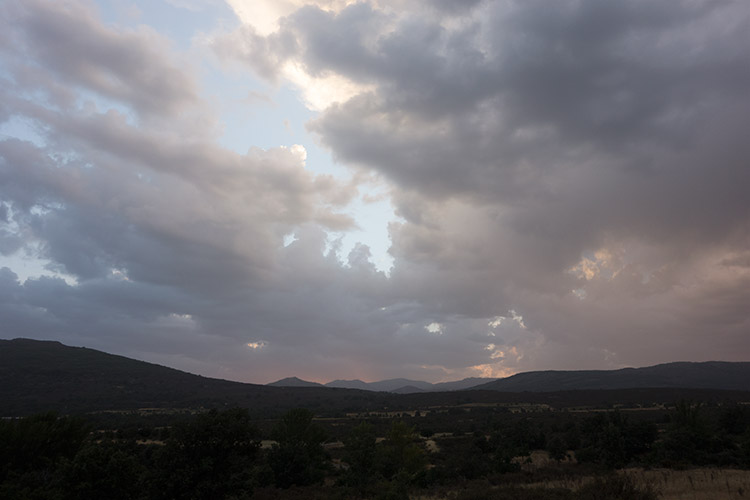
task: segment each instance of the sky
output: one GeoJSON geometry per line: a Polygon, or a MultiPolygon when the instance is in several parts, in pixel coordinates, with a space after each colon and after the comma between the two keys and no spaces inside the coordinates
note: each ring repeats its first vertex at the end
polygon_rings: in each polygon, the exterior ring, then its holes
{"type": "Polygon", "coordinates": [[[750,361],[750,4],[743,0],[218,0],[6,0],[0,3],[0,338],[28,337],[84,346],[210,376],[259,384],[294,375],[308,380],[409,378],[434,382],[548,369],[612,369],[677,361],[750,361]]]}

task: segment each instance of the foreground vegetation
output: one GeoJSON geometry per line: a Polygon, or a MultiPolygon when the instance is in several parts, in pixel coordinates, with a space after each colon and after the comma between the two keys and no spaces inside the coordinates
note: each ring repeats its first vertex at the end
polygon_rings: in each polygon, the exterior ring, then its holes
{"type": "Polygon", "coordinates": [[[317,419],[310,410],[294,409],[275,419],[254,418],[247,409],[213,410],[197,414],[60,417],[53,413],[0,421],[0,499],[211,499],[352,498],[401,499],[412,498],[469,500],[492,499],[636,499],[679,498],[679,491],[688,492],[689,498],[741,498],[750,492],[750,467],[750,407],[736,404],[705,406],[683,401],[666,410],[633,412],[615,411],[553,412],[531,407],[523,414],[499,407],[454,408],[450,411],[393,414],[317,419]]]}

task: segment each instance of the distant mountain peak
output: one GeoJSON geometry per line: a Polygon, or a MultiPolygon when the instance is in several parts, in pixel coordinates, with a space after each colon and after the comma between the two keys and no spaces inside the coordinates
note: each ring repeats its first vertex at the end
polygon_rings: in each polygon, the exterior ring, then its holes
{"type": "Polygon", "coordinates": [[[288,377],[265,385],[279,387],[322,387],[322,384],[314,382],[303,380],[297,377],[288,377]]]}
{"type": "Polygon", "coordinates": [[[370,382],[365,382],[359,379],[351,380],[344,380],[338,379],[325,384],[325,387],[357,389],[380,392],[408,393],[419,392],[442,392],[468,389],[474,386],[496,380],[493,378],[468,378],[457,381],[437,383],[433,384],[428,382],[411,380],[403,378],[396,378],[370,382]]]}
{"type": "Polygon", "coordinates": [[[407,385],[394,390],[390,391],[396,394],[409,394],[429,392],[427,390],[416,387],[412,385],[407,385]]]}
{"type": "Polygon", "coordinates": [[[371,390],[368,383],[358,379],[350,380],[337,379],[329,382],[325,384],[326,387],[335,388],[357,389],[364,390],[371,390]]]}

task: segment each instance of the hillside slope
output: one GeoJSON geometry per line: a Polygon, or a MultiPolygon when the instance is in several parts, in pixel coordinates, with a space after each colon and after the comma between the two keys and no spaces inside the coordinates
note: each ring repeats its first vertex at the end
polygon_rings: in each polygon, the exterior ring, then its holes
{"type": "Polygon", "coordinates": [[[309,387],[272,387],[208,378],[153,364],[86,348],[69,347],[58,342],[23,339],[0,340],[0,416],[20,416],[41,411],[54,410],[63,413],[78,413],[94,411],[168,407],[185,408],[243,406],[262,414],[276,413],[299,406],[335,410],[344,404],[355,404],[367,407],[372,399],[371,393],[350,390],[309,387]]]}
{"type": "Polygon", "coordinates": [[[324,387],[277,387],[241,383],[198,376],[173,369],[85,348],[68,347],[58,342],[16,339],[0,341],[0,416],[20,416],[52,410],[65,414],[146,408],[206,408],[247,407],[258,417],[276,416],[292,408],[305,407],[322,416],[354,412],[407,410],[473,404],[543,403],[558,408],[586,405],[603,405],[607,407],[619,402],[663,403],[683,399],[706,401],[750,401],[750,392],[745,392],[750,384],[750,363],[677,363],[646,368],[611,371],[555,372],[529,372],[486,384],[483,390],[424,392],[419,386],[394,389],[407,394],[324,387]]]}
{"type": "Polygon", "coordinates": [[[606,390],[640,388],[686,388],[736,390],[745,391],[750,390],[750,362],[675,362],[640,368],[628,368],[616,370],[550,371],[525,372],[474,387],[477,390],[493,390],[507,392],[542,392],[576,390],[606,390]]]}

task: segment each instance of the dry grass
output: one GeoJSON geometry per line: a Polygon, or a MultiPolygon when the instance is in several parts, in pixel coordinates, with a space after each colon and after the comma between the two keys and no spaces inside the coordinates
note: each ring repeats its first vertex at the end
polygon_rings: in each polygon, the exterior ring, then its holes
{"type": "MultiPolygon", "coordinates": [[[[750,500],[750,470],[718,469],[704,469],[679,470],[661,469],[628,469],[617,472],[631,478],[638,489],[654,491],[663,500],[750,500]]],[[[513,488],[534,491],[541,498],[549,498],[543,494],[555,490],[566,490],[577,493],[583,487],[595,481],[595,476],[582,475],[558,479],[504,486],[506,488],[513,488]]],[[[442,500],[456,498],[458,491],[434,495],[414,496],[413,499],[426,500],[442,500]]],[[[501,491],[503,487],[495,487],[487,488],[488,499],[491,495],[490,491],[501,491]]]]}
{"type": "Polygon", "coordinates": [[[631,469],[623,472],[630,474],[639,483],[643,484],[650,483],[661,493],[661,497],[665,500],[689,500],[746,499],[750,498],[750,471],[746,470],[720,469],[702,469],[680,470],[658,469],[651,470],[631,469]]]}
{"type": "MultiPolygon", "coordinates": [[[[744,499],[750,500],[750,470],[702,468],[686,470],[658,469],[628,469],[619,472],[630,475],[641,486],[651,485],[659,492],[664,500],[689,500],[744,499]]],[[[593,478],[585,476],[581,477],[572,477],[557,481],[548,481],[533,484],[533,486],[554,487],[560,487],[576,491],[584,484],[590,482],[593,478]]],[[[525,470],[532,471],[555,464],[544,451],[536,451],[531,454],[531,460],[521,465],[525,470]]],[[[567,460],[575,462],[571,452],[567,460]]]]}
{"type": "MultiPolygon", "coordinates": [[[[737,499],[750,500],[750,470],[720,469],[706,469],[684,470],[658,469],[645,470],[641,469],[630,469],[619,471],[620,474],[627,474],[634,480],[637,485],[645,486],[649,485],[659,492],[662,500],[716,500],[720,499],[731,500],[737,499]]],[[[563,488],[576,491],[583,485],[593,481],[592,477],[583,476],[528,484],[532,487],[563,488]]]]}

